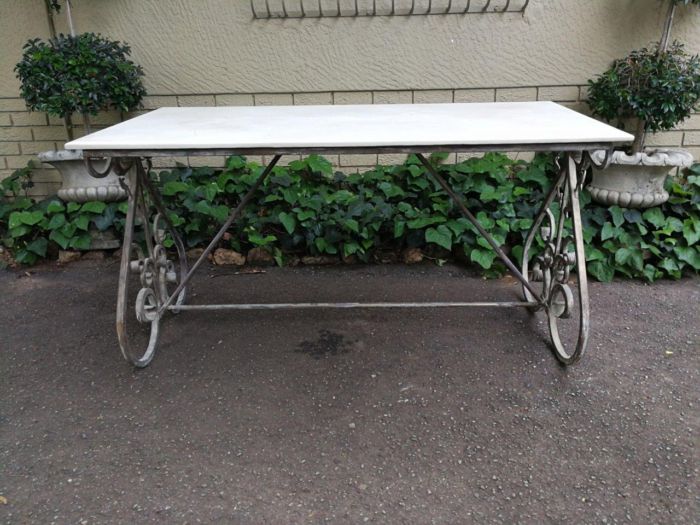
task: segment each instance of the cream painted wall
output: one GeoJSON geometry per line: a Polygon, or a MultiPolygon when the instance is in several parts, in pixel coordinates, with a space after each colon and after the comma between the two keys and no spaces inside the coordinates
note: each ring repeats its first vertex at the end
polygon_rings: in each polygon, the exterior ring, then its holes
{"type": "MultiPolygon", "coordinates": [[[[134,59],[145,68],[147,89],[151,94],[187,94],[333,91],[337,90],[430,89],[584,84],[587,79],[604,69],[612,59],[659,37],[663,14],[661,0],[532,0],[525,14],[507,14],[320,19],[252,20],[249,0],[73,0],[78,31],[96,31],[132,44],[134,59]]],[[[0,97],[17,97],[18,87],[12,68],[19,58],[23,42],[32,37],[46,37],[48,33],[42,0],[0,0],[0,97]]],[[[691,51],[700,52],[700,15],[698,8],[690,8],[678,17],[674,35],[686,42],[691,51]]]]}

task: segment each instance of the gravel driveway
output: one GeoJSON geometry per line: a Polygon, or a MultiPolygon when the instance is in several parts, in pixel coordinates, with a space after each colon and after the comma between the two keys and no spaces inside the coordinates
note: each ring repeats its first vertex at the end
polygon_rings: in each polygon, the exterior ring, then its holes
{"type": "MultiPolygon", "coordinates": [[[[628,282],[591,285],[593,330],[589,351],[576,367],[561,368],[547,347],[543,322],[526,311],[508,309],[201,313],[187,312],[165,324],[161,348],[150,368],[136,372],[120,358],[113,323],[118,264],[111,260],[39,267],[30,273],[0,271],[0,496],[0,522],[15,523],[624,523],[695,523],[699,522],[700,279],[646,285],[628,282]]],[[[236,275],[232,269],[210,268],[195,281],[195,301],[425,300],[474,297],[512,299],[518,290],[511,279],[489,282],[466,276],[460,267],[423,265],[269,269],[264,274],[236,275]]]]}

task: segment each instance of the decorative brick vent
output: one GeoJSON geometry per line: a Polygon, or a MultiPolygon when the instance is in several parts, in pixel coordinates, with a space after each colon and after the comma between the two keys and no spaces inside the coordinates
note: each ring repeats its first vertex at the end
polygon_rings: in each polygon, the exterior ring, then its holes
{"type": "Polygon", "coordinates": [[[523,13],[531,0],[250,0],[251,11],[255,19],[294,18],[323,18],[383,16],[463,15],[512,12],[523,13]]]}

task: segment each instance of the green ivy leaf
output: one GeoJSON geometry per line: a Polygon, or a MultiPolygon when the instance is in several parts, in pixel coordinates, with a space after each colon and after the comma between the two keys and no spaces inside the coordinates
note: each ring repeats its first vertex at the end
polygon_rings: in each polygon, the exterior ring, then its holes
{"type": "Polygon", "coordinates": [[[80,211],[90,213],[99,214],[103,213],[106,207],[106,203],[98,201],[91,201],[83,204],[80,211]]]}
{"type": "Polygon", "coordinates": [[[55,230],[61,227],[66,223],[66,219],[64,214],[60,213],[51,217],[47,226],[47,229],[51,230],[55,230]]]}
{"type": "Polygon", "coordinates": [[[296,219],[293,215],[286,212],[281,212],[278,216],[280,221],[286,230],[289,234],[293,234],[296,226],[296,219]]]}
{"type": "Polygon", "coordinates": [[[359,244],[355,242],[347,242],[343,244],[343,253],[346,258],[358,252],[361,248],[359,244]]]}
{"type": "Polygon", "coordinates": [[[62,212],[66,209],[65,208],[64,204],[60,201],[56,200],[52,200],[47,206],[46,208],[46,212],[50,214],[62,212]]]}
{"type": "Polygon", "coordinates": [[[652,264],[646,264],[643,271],[643,275],[648,282],[654,282],[657,278],[662,276],[662,272],[658,271],[652,264]]]}
{"type": "Polygon", "coordinates": [[[604,282],[611,282],[613,279],[615,271],[613,267],[606,263],[602,261],[593,261],[588,267],[588,272],[593,276],[599,281],[604,282]]]}
{"type": "Polygon", "coordinates": [[[643,258],[641,250],[636,250],[628,248],[619,248],[615,253],[615,262],[620,265],[629,265],[640,272],[643,268],[643,258]]]}
{"type": "Polygon", "coordinates": [[[296,215],[297,219],[301,222],[303,222],[316,216],[316,212],[313,210],[302,210],[296,213],[296,215]]]}
{"type": "Polygon", "coordinates": [[[179,181],[169,181],[164,184],[161,191],[163,196],[173,196],[187,191],[191,187],[187,183],[179,181]]]}
{"type": "Polygon", "coordinates": [[[422,229],[428,226],[438,223],[445,222],[444,216],[430,216],[428,217],[423,217],[411,220],[407,222],[407,226],[411,229],[422,229]]]}
{"type": "Polygon", "coordinates": [[[78,215],[73,222],[78,229],[85,231],[87,231],[89,226],[90,217],[87,215],[78,215]]]}
{"type": "Polygon", "coordinates": [[[356,233],[359,233],[359,223],[354,219],[347,219],[343,221],[344,226],[348,229],[356,233]]]}
{"type": "Polygon", "coordinates": [[[496,257],[496,255],[493,251],[489,251],[477,248],[474,248],[471,252],[470,256],[470,260],[480,265],[483,269],[487,270],[491,268],[496,257]]]}
{"type": "Polygon", "coordinates": [[[689,246],[696,244],[700,239],[700,220],[691,217],[687,219],[683,222],[683,235],[685,239],[689,246]]]}
{"type": "Polygon", "coordinates": [[[609,209],[613,220],[613,224],[617,227],[619,227],[625,222],[624,213],[622,209],[618,206],[611,206],[609,209]]]}
{"type": "Polygon", "coordinates": [[[40,211],[17,211],[11,213],[9,217],[9,221],[8,226],[11,229],[15,228],[21,225],[27,225],[32,226],[37,224],[44,219],[44,214],[40,211]]]}
{"type": "Polygon", "coordinates": [[[242,156],[235,155],[229,157],[226,161],[226,168],[230,170],[238,170],[246,167],[246,159],[242,156]]]}
{"type": "Polygon", "coordinates": [[[644,211],[642,215],[643,219],[653,224],[656,229],[661,228],[665,223],[666,219],[663,213],[660,208],[656,207],[654,208],[650,208],[644,211]]]}
{"type": "Polygon", "coordinates": [[[63,249],[67,249],[70,243],[70,239],[57,230],[55,230],[50,232],[49,239],[55,242],[63,249]]]}
{"type": "Polygon", "coordinates": [[[219,186],[214,182],[204,185],[203,190],[204,198],[210,202],[214,200],[216,196],[220,191],[219,186]]]}
{"type": "Polygon", "coordinates": [[[398,185],[392,184],[388,182],[381,182],[378,186],[380,190],[384,193],[387,198],[398,197],[404,197],[405,193],[398,185]]]}
{"type": "Polygon", "coordinates": [[[668,257],[664,258],[659,266],[666,271],[668,275],[674,278],[679,279],[681,275],[680,269],[676,261],[668,257]]]}
{"type": "Polygon", "coordinates": [[[14,258],[18,263],[22,264],[31,265],[37,262],[37,255],[25,249],[20,249],[14,254],[14,258]]]}
{"type": "Polygon", "coordinates": [[[70,242],[70,247],[79,250],[89,250],[92,241],[90,235],[86,233],[72,238],[70,242]]]}
{"type": "Polygon", "coordinates": [[[600,250],[592,246],[586,246],[585,249],[586,257],[586,261],[593,262],[591,261],[605,260],[607,259],[606,255],[600,250]]]}
{"type": "Polygon", "coordinates": [[[551,183],[549,179],[545,173],[543,169],[537,167],[531,166],[530,168],[522,170],[517,173],[516,177],[523,182],[535,182],[539,186],[543,188],[549,187],[551,183]]]}
{"type": "Polygon", "coordinates": [[[687,247],[677,246],[673,248],[673,252],[677,255],[678,259],[687,263],[696,270],[700,270],[700,250],[697,246],[695,247],[687,247]]]}
{"type": "Polygon", "coordinates": [[[48,243],[47,239],[43,237],[39,237],[30,243],[26,246],[26,250],[27,250],[37,255],[42,258],[46,256],[47,249],[48,243]]]}
{"type": "Polygon", "coordinates": [[[603,225],[601,232],[601,240],[604,241],[612,238],[617,236],[620,232],[619,228],[614,227],[611,223],[607,222],[603,225]]]}
{"type": "Polygon", "coordinates": [[[452,233],[448,227],[444,225],[440,225],[436,228],[428,228],[425,233],[425,237],[427,242],[436,244],[448,250],[452,250],[452,233]]]}

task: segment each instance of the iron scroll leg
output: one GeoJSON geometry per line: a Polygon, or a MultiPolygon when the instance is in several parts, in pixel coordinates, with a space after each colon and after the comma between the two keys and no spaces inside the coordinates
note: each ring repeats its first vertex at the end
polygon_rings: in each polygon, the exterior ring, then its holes
{"type": "MultiPolygon", "coordinates": [[[[159,196],[149,179],[149,173],[140,161],[123,163],[117,158],[120,167],[117,172],[128,195],[128,207],[124,230],[117,303],[116,327],[120,348],[125,359],[137,367],[145,367],[150,363],[157,347],[160,331],[161,314],[157,308],[170,297],[170,288],[181,281],[188,269],[184,245],[168,216],[159,196]],[[169,260],[165,246],[166,232],[170,234],[178,253],[179,266],[169,260]],[[131,297],[135,282],[140,284],[133,303],[131,297]],[[137,236],[137,227],[144,231],[137,236]],[[152,207],[156,213],[152,219],[152,207]],[[137,276],[139,281],[133,280],[132,276],[137,276]]],[[[177,307],[185,302],[185,288],[177,292],[174,302],[177,307]]]]}
{"type": "Polygon", "coordinates": [[[152,360],[159,338],[160,317],[154,310],[157,304],[154,288],[154,266],[152,257],[145,257],[142,250],[134,241],[134,233],[138,214],[141,223],[146,225],[143,215],[141,177],[136,169],[132,168],[123,176],[122,183],[127,189],[128,199],[128,208],[125,222],[118,289],[116,320],[116,330],[121,351],[125,359],[137,367],[144,367],[152,360]],[[129,315],[130,308],[129,301],[130,296],[129,289],[131,273],[140,272],[141,288],[137,295],[137,303],[141,303],[141,311],[137,315],[138,323],[129,315]],[[143,352],[137,352],[133,343],[129,336],[130,325],[139,323],[148,324],[146,348],[143,352]],[[139,260],[131,261],[135,252],[139,260]]]}
{"type": "MultiPolygon", "coordinates": [[[[582,225],[579,198],[582,181],[587,167],[584,161],[578,162],[571,153],[564,156],[559,176],[546,198],[541,209],[535,219],[524,246],[522,264],[522,272],[531,284],[538,281],[541,285],[541,296],[544,301],[544,312],[547,318],[552,346],[559,361],[567,365],[578,362],[587,347],[590,323],[590,309],[582,225]],[[533,257],[530,252],[537,237],[541,240],[542,251],[533,257]],[[572,288],[570,271],[576,269],[576,285],[572,288]],[[556,216],[552,208],[552,204],[557,204],[558,211],[556,216]]],[[[524,296],[529,300],[529,289],[524,287],[524,296]]]]}
{"type": "Polygon", "coordinates": [[[451,198],[463,216],[473,224],[510,271],[522,284],[526,300],[537,309],[543,309],[547,317],[552,345],[558,360],[564,364],[572,364],[579,360],[587,345],[589,329],[589,301],[579,197],[585,164],[577,162],[571,153],[564,156],[565,164],[534,221],[524,247],[522,271],[518,270],[492,237],[483,227],[429,161],[421,154],[416,155],[427,170],[451,198]],[[545,247],[530,270],[530,252],[535,238],[539,234],[545,247]],[[570,287],[570,270],[576,267],[576,294],[570,287]],[[560,211],[556,216],[551,207],[556,202],[560,211]],[[541,290],[536,290],[534,282],[541,282],[541,290]],[[570,223],[571,231],[567,230],[570,223]]]}
{"type": "Polygon", "coordinates": [[[147,366],[154,357],[160,334],[160,323],[167,309],[176,313],[184,305],[187,285],[193,274],[216,246],[226,231],[241,213],[281,157],[275,156],[227,219],[209,245],[192,267],[188,269],[184,245],[168,216],[159,193],[149,178],[149,173],[139,161],[120,174],[122,184],[128,191],[128,208],[125,223],[118,289],[116,327],[121,352],[127,361],[139,368],[147,366]],[[165,247],[166,231],[170,234],[178,253],[179,264],[177,268],[168,258],[165,247]],[[130,287],[134,284],[132,276],[139,276],[140,287],[135,295],[135,305],[131,301],[130,287]],[[138,226],[143,229],[142,243],[136,242],[137,236],[135,232],[138,226]],[[155,208],[155,218],[151,221],[151,208],[155,208]],[[175,284],[175,290],[169,290],[175,284]]]}

